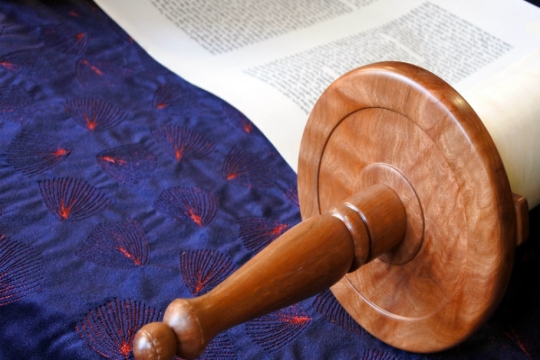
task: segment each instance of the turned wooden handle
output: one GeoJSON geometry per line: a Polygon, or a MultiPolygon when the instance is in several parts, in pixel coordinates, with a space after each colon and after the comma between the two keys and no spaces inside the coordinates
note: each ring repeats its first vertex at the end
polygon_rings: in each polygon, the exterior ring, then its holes
{"type": "Polygon", "coordinates": [[[321,215],[307,219],[284,234],[209,293],[194,299],[176,299],[167,307],[162,323],[148,324],[138,332],[134,342],[134,355],[137,360],[164,359],[173,358],[174,354],[187,359],[198,357],[210,341],[219,333],[231,327],[295,303],[328,288],[349,272],[395,247],[404,237],[407,224],[405,210],[399,196],[386,185],[375,185],[350,198],[340,205],[321,215]]]}

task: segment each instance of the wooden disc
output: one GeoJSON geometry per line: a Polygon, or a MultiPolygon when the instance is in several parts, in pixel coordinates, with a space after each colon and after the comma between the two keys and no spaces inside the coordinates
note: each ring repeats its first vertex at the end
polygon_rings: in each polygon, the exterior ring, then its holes
{"type": "Polygon", "coordinates": [[[481,121],[464,99],[445,82],[426,70],[405,63],[385,62],[362,67],[343,76],[330,86],[317,103],[307,123],[302,142],[299,166],[299,195],[303,219],[318,214],[355,193],[379,182],[394,188],[406,205],[408,228],[406,238],[401,247],[347,275],[331,289],[338,300],[354,319],[370,333],[392,346],[415,352],[430,352],[442,350],[461,342],[485,322],[495,309],[503,295],[511,272],[515,239],[515,217],[509,184],[501,159],[491,138],[481,121]]]}

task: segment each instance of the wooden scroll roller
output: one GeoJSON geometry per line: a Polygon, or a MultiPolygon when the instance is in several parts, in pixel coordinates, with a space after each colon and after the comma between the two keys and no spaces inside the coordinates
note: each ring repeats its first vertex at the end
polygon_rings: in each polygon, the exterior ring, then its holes
{"type": "Polygon", "coordinates": [[[392,346],[414,352],[433,352],[451,347],[465,339],[481,326],[495,310],[505,291],[512,267],[514,248],[527,235],[528,209],[525,198],[512,194],[504,167],[495,145],[483,124],[467,102],[445,82],[427,71],[409,64],[386,62],[363,67],[346,74],[330,86],[318,101],[309,119],[303,136],[298,171],[299,200],[304,221],[280,237],[212,291],[198,298],[174,300],[167,308],[162,323],[152,323],[143,327],[136,336],[133,349],[136,359],[172,359],[174,354],[187,359],[198,357],[216,334],[233,326],[307,298],[329,287],[347,312],[367,331],[392,346]]]}

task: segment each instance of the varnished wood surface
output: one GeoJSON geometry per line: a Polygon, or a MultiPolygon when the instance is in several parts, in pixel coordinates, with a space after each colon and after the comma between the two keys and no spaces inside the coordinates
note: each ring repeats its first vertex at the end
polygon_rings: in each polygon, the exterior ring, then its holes
{"type": "Polygon", "coordinates": [[[284,234],[211,292],[195,299],[177,299],[167,308],[163,322],[146,325],[137,336],[133,352],[138,360],[168,357],[175,353],[184,358],[196,358],[212,338],[225,329],[306,298],[330,286],[337,299],[359,324],[381,340],[401,349],[418,352],[440,351],[463,341],[491,315],[504,293],[511,271],[514,247],[526,234],[526,200],[512,195],[503,165],[489,134],[470,106],[451,87],[429,72],[408,64],[387,62],[363,67],[341,77],[324,93],[312,112],[303,137],[299,167],[299,195],[303,222],[284,234]]]}
{"type": "MultiPolygon", "coordinates": [[[[322,96],[311,115],[303,137],[299,167],[299,185],[301,210],[304,218],[323,212],[334,203],[378,181],[395,182],[390,172],[375,172],[369,169],[374,165],[393,169],[411,185],[419,201],[423,227],[421,246],[412,258],[391,262],[378,259],[348,275],[331,289],[339,301],[360,325],[380,339],[396,347],[417,352],[431,352],[450,347],[465,339],[490,316],[504,293],[511,271],[516,230],[516,219],[510,189],[503,165],[492,140],[480,120],[462,97],[440,79],[426,71],[411,65],[391,63],[381,63],[358,69],[337,80],[322,96]]],[[[408,220],[417,214],[407,213],[408,220]]]]}
{"type": "Polygon", "coordinates": [[[514,208],[516,215],[516,246],[518,246],[528,239],[529,235],[529,207],[528,202],[526,198],[518,194],[513,194],[513,198],[514,208]]]}

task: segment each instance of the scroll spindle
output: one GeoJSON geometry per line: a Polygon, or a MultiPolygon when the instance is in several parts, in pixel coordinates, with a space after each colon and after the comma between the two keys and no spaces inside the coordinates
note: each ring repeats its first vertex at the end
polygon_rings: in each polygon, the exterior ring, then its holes
{"type": "Polygon", "coordinates": [[[152,323],[142,328],[136,338],[134,348],[136,359],[146,360],[171,357],[174,353],[183,358],[189,359],[198,357],[210,341],[219,333],[231,327],[295,303],[323,291],[338,281],[347,273],[355,270],[367,262],[396,247],[405,236],[407,225],[405,209],[397,194],[386,185],[374,185],[348,199],[338,206],[321,215],[307,219],[284,234],[259,253],[235,273],[210,292],[195,299],[178,299],[172,302],[166,310],[162,324],[152,323]]]}

